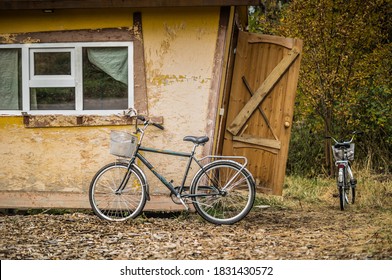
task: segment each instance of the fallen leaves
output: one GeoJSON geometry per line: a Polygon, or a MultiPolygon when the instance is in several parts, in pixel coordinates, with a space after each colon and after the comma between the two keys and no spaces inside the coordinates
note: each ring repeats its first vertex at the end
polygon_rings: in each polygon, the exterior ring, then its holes
{"type": "Polygon", "coordinates": [[[111,223],[100,220],[94,215],[79,213],[59,215],[40,214],[36,215],[0,215],[0,259],[7,259],[157,259],[332,259],[392,259],[392,223],[386,212],[374,210],[371,214],[351,211],[343,212],[334,209],[300,210],[277,209],[272,207],[259,209],[255,208],[243,221],[231,226],[218,226],[205,222],[195,214],[165,217],[142,217],[122,223],[111,223]]]}

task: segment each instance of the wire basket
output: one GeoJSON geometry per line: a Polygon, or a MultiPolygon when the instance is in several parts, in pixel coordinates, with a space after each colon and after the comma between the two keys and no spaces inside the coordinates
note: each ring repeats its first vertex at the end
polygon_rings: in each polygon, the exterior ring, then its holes
{"type": "Polygon", "coordinates": [[[138,140],[137,136],[134,135],[123,131],[111,131],[110,140],[110,153],[116,156],[129,158],[133,157],[134,153],[135,153],[138,140]]]}
{"type": "Polygon", "coordinates": [[[354,160],[354,154],[355,144],[353,143],[351,143],[349,148],[341,149],[343,148],[336,148],[333,146],[332,145],[333,155],[335,159],[336,160],[345,160],[344,156],[345,152],[347,155],[347,159],[351,161],[354,160]]]}

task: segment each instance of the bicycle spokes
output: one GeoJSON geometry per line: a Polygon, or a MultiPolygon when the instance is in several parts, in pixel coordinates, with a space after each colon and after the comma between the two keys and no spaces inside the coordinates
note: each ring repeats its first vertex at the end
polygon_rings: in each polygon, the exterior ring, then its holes
{"type": "Polygon", "coordinates": [[[249,211],[254,200],[254,186],[252,180],[250,180],[248,174],[241,170],[241,166],[233,163],[227,163],[217,162],[210,165],[203,170],[203,172],[199,173],[190,192],[195,196],[192,197],[195,208],[203,218],[211,222],[219,224],[230,224],[236,222],[244,217],[249,211]]]}

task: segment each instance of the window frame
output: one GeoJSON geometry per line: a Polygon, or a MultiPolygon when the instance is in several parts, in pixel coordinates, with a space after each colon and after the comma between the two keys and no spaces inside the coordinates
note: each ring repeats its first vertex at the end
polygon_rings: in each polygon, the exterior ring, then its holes
{"type": "Polygon", "coordinates": [[[21,69],[22,105],[22,110],[0,110],[0,115],[19,115],[23,114],[34,115],[68,115],[72,116],[87,115],[101,115],[103,116],[123,113],[127,108],[115,110],[83,110],[83,54],[82,49],[86,47],[128,47],[128,108],[134,107],[135,100],[134,83],[134,41],[114,41],[116,42],[105,41],[101,42],[90,42],[50,43],[14,44],[8,44],[0,45],[0,49],[4,48],[11,49],[21,49],[21,69]],[[39,85],[46,85],[51,86],[55,85],[60,83],[61,87],[75,87],[75,110],[31,110],[30,99],[30,89],[39,85]],[[55,75],[51,76],[41,75],[33,75],[34,71],[33,53],[37,52],[71,50],[71,75],[55,75]]]}

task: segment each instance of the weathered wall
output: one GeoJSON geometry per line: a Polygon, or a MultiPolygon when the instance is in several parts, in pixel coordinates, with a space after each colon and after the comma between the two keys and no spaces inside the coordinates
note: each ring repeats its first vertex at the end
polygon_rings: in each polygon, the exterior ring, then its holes
{"type": "MultiPolygon", "coordinates": [[[[143,27],[147,75],[147,83],[150,114],[164,117],[165,133],[157,132],[152,140],[153,146],[169,149],[188,151],[192,148],[192,144],[181,141],[185,135],[206,135],[208,100],[213,64],[213,59],[217,37],[219,17],[219,8],[199,9],[182,10],[180,17],[175,16],[179,13],[177,9],[165,10],[165,20],[158,20],[162,14],[161,10],[143,13],[143,27]]],[[[163,173],[180,185],[181,181],[177,180],[183,172],[186,158],[161,157],[151,162],[167,166],[163,173]],[[172,162],[177,159],[180,162],[172,162]]]]}
{"type": "MultiPolygon", "coordinates": [[[[183,136],[187,134],[204,135],[207,124],[208,102],[219,18],[219,8],[190,8],[174,9],[141,9],[142,16],[147,85],[148,107],[151,116],[162,116],[164,120],[165,132],[152,128],[148,134],[146,144],[161,148],[187,151],[191,149],[191,145],[182,141],[183,136]]],[[[128,129],[128,127],[110,126],[39,128],[25,128],[22,117],[5,116],[0,114],[0,191],[57,191],[86,193],[91,179],[98,168],[115,159],[109,152],[109,134],[111,129],[128,129]]],[[[129,9],[103,10],[57,10],[52,14],[45,14],[40,11],[0,12],[0,34],[62,30],[88,29],[132,26],[132,14],[136,11],[129,9]]],[[[180,184],[184,162],[172,163],[174,158],[167,159],[159,155],[153,155],[153,163],[161,165],[160,171],[180,184]]],[[[153,180],[154,193],[167,190],[161,187],[156,188],[153,180]]]]}
{"type": "Polygon", "coordinates": [[[108,141],[109,127],[89,128],[24,128],[22,117],[0,117],[0,151],[1,155],[0,170],[0,190],[35,191],[58,191],[87,192],[89,178],[94,170],[104,163],[112,159],[108,153],[109,145],[108,141]]]}

